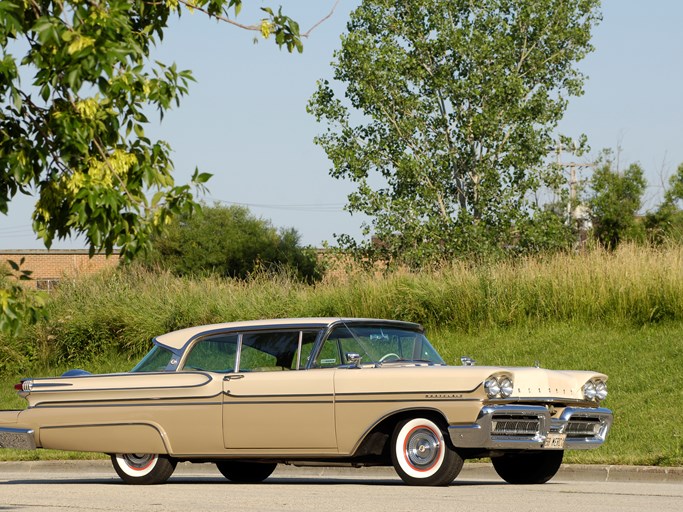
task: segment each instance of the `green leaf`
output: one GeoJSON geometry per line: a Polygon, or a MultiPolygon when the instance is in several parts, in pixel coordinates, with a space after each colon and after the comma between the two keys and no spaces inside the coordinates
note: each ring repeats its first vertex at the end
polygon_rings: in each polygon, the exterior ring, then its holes
{"type": "Polygon", "coordinates": [[[12,88],[12,94],[13,104],[17,110],[21,110],[23,103],[21,96],[18,90],[12,88]]]}

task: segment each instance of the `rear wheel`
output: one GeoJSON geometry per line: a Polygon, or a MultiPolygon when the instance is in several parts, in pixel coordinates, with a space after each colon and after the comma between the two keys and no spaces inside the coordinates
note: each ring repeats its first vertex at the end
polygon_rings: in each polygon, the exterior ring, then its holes
{"type": "Polygon", "coordinates": [[[223,476],[229,480],[236,483],[258,483],[268,478],[273,472],[278,464],[274,463],[262,463],[238,461],[227,460],[216,462],[216,466],[223,476]]]}
{"type": "Polygon", "coordinates": [[[122,480],[127,484],[142,485],[160,484],[166,482],[175,470],[177,461],[165,455],[149,454],[113,454],[111,458],[114,469],[122,480]]]}
{"type": "Polygon", "coordinates": [[[437,486],[449,485],[456,477],[462,468],[464,462],[458,453],[448,446],[441,430],[433,421],[425,418],[416,418],[403,421],[396,426],[392,439],[391,456],[394,467],[397,473],[405,483],[410,485],[437,486]]]}
{"type": "Polygon", "coordinates": [[[514,453],[506,454],[491,459],[494,467],[499,476],[507,482],[513,484],[542,484],[547,482],[554,477],[561,465],[564,452],[560,450],[554,451],[535,451],[520,453],[514,453]]]}

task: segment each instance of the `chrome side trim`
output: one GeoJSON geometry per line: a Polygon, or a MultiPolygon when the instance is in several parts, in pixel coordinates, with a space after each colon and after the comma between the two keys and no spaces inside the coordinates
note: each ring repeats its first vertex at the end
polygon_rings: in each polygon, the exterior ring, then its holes
{"type": "Polygon", "coordinates": [[[141,407],[149,408],[152,407],[175,407],[180,406],[187,407],[210,406],[222,406],[224,402],[212,402],[208,401],[202,402],[174,402],[170,403],[166,402],[153,401],[149,403],[127,403],[113,402],[109,403],[61,402],[51,402],[47,406],[45,402],[33,407],[37,409],[70,409],[110,408],[141,407]]]}
{"type": "Polygon", "coordinates": [[[69,425],[60,425],[41,427],[41,430],[61,430],[66,429],[89,428],[107,427],[128,426],[141,426],[150,427],[155,430],[159,435],[167,454],[173,453],[169,450],[170,444],[168,437],[164,429],[159,425],[153,422],[147,421],[130,421],[128,422],[96,423],[73,424],[69,425]]]}
{"type": "MultiPolygon", "coordinates": [[[[198,372],[153,372],[137,373],[105,374],[70,377],[57,377],[50,379],[34,379],[32,384],[33,388],[38,387],[54,386],[50,383],[41,383],[40,380],[67,379],[87,379],[125,377],[141,378],[156,375],[164,375],[166,379],[174,378],[170,376],[185,375],[200,375],[206,378],[204,382],[197,384],[181,385],[126,387],[79,388],[75,389],[65,389],[55,390],[51,389],[37,390],[32,391],[33,394],[43,393],[47,394],[56,392],[63,393],[88,393],[92,392],[97,393],[115,391],[138,391],[161,390],[189,389],[203,387],[210,383],[214,379],[210,373],[196,371],[198,372]]],[[[56,384],[61,386],[66,384],[56,384]]]]}
{"type": "Polygon", "coordinates": [[[29,450],[34,450],[37,448],[35,439],[34,430],[30,429],[24,429],[0,427],[0,448],[20,449],[29,450]]]}
{"type": "Polygon", "coordinates": [[[514,397],[503,399],[492,399],[487,402],[493,405],[511,405],[519,403],[529,404],[530,403],[549,404],[568,405],[566,404],[582,405],[586,405],[590,406],[595,405],[595,402],[591,402],[584,399],[568,398],[562,398],[547,396],[543,396],[541,397],[514,397]]]}
{"type": "MultiPolygon", "coordinates": [[[[357,400],[361,397],[376,396],[414,395],[415,400],[436,399],[453,399],[458,400],[465,397],[464,395],[471,395],[485,384],[481,382],[471,389],[466,389],[439,391],[370,391],[350,393],[335,393],[335,397],[340,401],[344,401],[345,398],[353,398],[357,400]],[[462,395],[459,397],[455,395],[462,395]]],[[[475,399],[481,401],[480,397],[475,399]]]]}
{"type": "Polygon", "coordinates": [[[543,449],[543,444],[549,434],[564,434],[574,431],[566,437],[563,449],[587,449],[599,447],[605,440],[612,423],[613,415],[609,409],[601,408],[566,408],[559,418],[552,418],[548,408],[534,405],[490,405],[482,408],[475,423],[467,425],[450,425],[448,431],[453,445],[458,448],[511,449],[543,449]],[[572,429],[573,423],[576,428],[572,429]]]}

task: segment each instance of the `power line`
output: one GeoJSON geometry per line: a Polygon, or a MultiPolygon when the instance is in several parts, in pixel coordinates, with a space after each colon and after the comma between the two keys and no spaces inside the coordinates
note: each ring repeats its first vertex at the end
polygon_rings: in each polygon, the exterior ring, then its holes
{"type": "Polygon", "coordinates": [[[308,212],[313,213],[337,213],[343,211],[344,203],[324,203],[302,204],[274,204],[248,203],[225,200],[212,197],[209,196],[209,199],[220,203],[251,208],[258,208],[279,210],[308,212]]]}
{"type": "Polygon", "coordinates": [[[0,227],[0,236],[12,236],[30,233],[33,234],[33,230],[31,225],[23,225],[25,226],[20,226],[0,227]]]}

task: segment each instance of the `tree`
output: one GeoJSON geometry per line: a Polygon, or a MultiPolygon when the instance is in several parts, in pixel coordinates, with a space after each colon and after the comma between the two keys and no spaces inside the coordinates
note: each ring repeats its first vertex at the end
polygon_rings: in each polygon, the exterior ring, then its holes
{"type": "Polygon", "coordinates": [[[34,323],[45,316],[45,298],[43,294],[37,293],[32,293],[19,282],[29,280],[32,272],[20,269],[24,258],[19,263],[10,261],[8,266],[4,262],[0,264],[0,333],[7,333],[11,335],[17,335],[21,330],[24,320],[34,323]]]}
{"type": "Polygon", "coordinates": [[[550,134],[565,111],[568,96],[581,94],[584,77],[574,66],[592,49],[589,43],[592,27],[599,21],[598,0],[540,0],[528,3],[515,0],[417,0],[409,2],[394,0],[365,0],[352,14],[339,51],[335,52],[334,78],[345,87],[346,102],[339,99],[333,85],[323,79],[310,101],[308,110],[328,127],[317,139],[334,165],[329,174],[338,179],[349,179],[357,184],[357,190],[349,196],[348,211],[368,214],[372,220],[363,231],[382,243],[357,242],[341,236],[340,243],[388,258],[398,258],[418,264],[426,259],[449,257],[464,253],[523,246],[526,225],[534,219],[534,207],[528,199],[530,192],[557,179],[557,175],[541,165],[551,143],[550,134]]]}
{"type": "Polygon", "coordinates": [[[681,164],[674,175],[670,176],[668,186],[665,192],[663,201],[654,212],[647,212],[645,219],[645,227],[650,241],[656,244],[671,240],[679,241],[683,240],[683,210],[679,207],[679,203],[683,200],[683,164],[681,164]]]}
{"type": "Polygon", "coordinates": [[[608,159],[601,166],[597,167],[591,179],[591,196],[588,201],[592,213],[594,228],[594,233],[599,242],[606,248],[611,250],[615,249],[622,240],[638,238],[638,225],[636,221],[636,215],[641,206],[642,197],[647,185],[642,168],[637,164],[632,164],[623,172],[614,169],[612,161],[608,159]]]}
{"type": "Polygon", "coordinates": [[[286,271],[309,283],[320,279],[321,273],[315,253],[300,246],[300,235],[292,228],[278,231],[266,220],[254,217],[246,207],[215,205],[211,207],[206,206],[192,216],[182,215],[173,220],[164,232],[153,237],[152,248],[146,260],[147,266],[164,268],[180,275],[196,275],[215,273],[225,277],[244,278],[263,270],[286,271]]]}
{"type": "MultiPolygon", "coordinates": [[[[33,216],[33,229],[49,249],[53,240],[81,234],[92,253],[100,250],[108,254],[118,247],[124,260],[129,260],[148,247],[150,237],[177,214],[190,215],[197,207],[191,188],[203,188],[210,175],[196,170],[189,185],[177,185],[173,178],[169,144],[147,138],[144,129],[149,111],[156,109],[161,117],[185,95],[193,78],[190,72],[178,70],[175,65],[149,61],[150,49],[161,41],[170,16],[180,16],[182,6],[246,29],[259,31],[266,38],[272,34],[277,45],[302,52],[301,34],[297,23],[280,12],[263,6],[264,17],[257,25],[242,25],[235,21],[243,0],[1,0],[0,15],[0,213],[6,214],[10,202],[19,192],[38,196],[33,216]]],[[[18,319],[36,317],[37,309],[13,286],[0,288],[0,314],[18,319]]]]}
{"type": "MultiPolygon", "coordinates": [[[[6,213],[8,204],[16,194],[36,192],[38,200],[33,217],[34,230],[49,249],[53,240],[73,234],[83,235],[92,251],[111,253],[116,246],[127,260],[143,248],[150,234],[174,214],[191,211],[195,206],[189,186],[174,184],[168,144],[145,137],[146,112],[153,108],[162,115],[186,94],[191,72],[177,70],[175,66],[149,62],[149,49],[161,40],[170,16],[181,13],[178,1],[154,2],[147,0],[111,0],[106,3],[92,0],[5,0],[0,8],[0,43],[2,47],[0,66],[0,98],[3,108],[0,117],[0,212],[6,213]],[[31,76],[32,86],[21,83],[31,76]],[[16,58],[13,52],[24,53],[16,58]]],[[[298,28],[294,22],[268,9],[269,17],[264,26],[273,27],[279,44],[300,48],[298,28]]],[[[195,0],[186,3],[214,17],[226,17],[228,9],[240,10],[241,0],[195,0]]],[[[193,185],[203,185],[210,176],[196,172],[192,180],[193,185]]]]}

